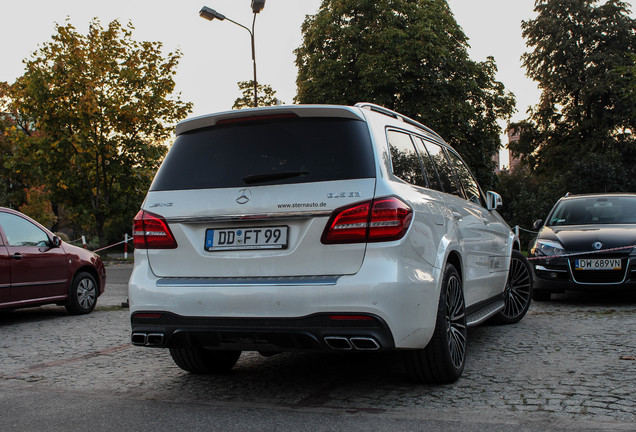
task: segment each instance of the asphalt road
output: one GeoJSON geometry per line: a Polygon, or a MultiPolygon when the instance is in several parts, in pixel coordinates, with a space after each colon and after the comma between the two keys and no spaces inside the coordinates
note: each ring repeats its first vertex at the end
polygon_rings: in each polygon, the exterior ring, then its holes
{"type": "Polygon", "coordinates": [[[211,431],[306,431],[467,431],[636,430],[636,337],[636,294],[596,294],[563,295],[548,303],[534,303],[524,321],[512,326],[482,326],[469,331],[468,361],[464,376],[454,385],[436,386],[410,384],[395,354],[368,355],[286,354],[265,358],[256,353],[243,353],[232,373],[215,376],[189,375],[175,366],[166,350],[130,346],[128,310],[120,305],[126,301],[130,265],[112,265],[107,268],[108,286],[95,311],[87,316],[69,316],[62,307],[50,306],[0,313],[0,431],[58,431],[79,430],[102,431],[162,431],[166,430],[211,431]]]}

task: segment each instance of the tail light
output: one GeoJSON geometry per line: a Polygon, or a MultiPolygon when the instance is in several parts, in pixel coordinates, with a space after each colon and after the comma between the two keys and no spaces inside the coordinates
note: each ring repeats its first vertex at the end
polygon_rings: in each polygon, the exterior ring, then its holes
{"type": "Polygon", "coordinates": [[[410,225],[412,218],[412,209],[406,204],[397,198],[393,197],[387,197],[356,204],[352,206],[342,208],[335,210],[326,227],[321,239],[323,244],[332,244],[391,241],[398,240],[404,236],[410,225]]]}
{"type": "Polygon", "coordinates": [[[177,248],[177,243],[164,218],[154,214],[140,210],[133,220],[133,243],[135,248],[144,249],[172,249],[177,248]]]}

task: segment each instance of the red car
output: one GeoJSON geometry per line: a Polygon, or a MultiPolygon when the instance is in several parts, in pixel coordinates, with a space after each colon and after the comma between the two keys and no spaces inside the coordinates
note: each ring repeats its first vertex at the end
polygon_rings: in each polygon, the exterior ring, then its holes
{"type": "Polygon", "coordinates": [[[102,258],[91,252],[64,242],[57,236],[29,217],[17,211],[0,207],[0,309],[11,309],[36,306],[52,303],[65,306],[70,314],[88,314],[94,309],[98,296],[104,292],[106,275],[102,258]]]}

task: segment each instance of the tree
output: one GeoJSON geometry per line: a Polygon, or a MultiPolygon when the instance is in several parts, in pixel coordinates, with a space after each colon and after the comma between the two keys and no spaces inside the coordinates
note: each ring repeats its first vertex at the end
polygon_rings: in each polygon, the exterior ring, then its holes
{"type": "Polygon", "coordinates": [[[523,155],[536,175],[547,177],[562,176],[564,187],[571,192],[598,192],[632,190],[636,189],[636,152],[634,99],[629,97],[634,80],[634,53],[636,49],[636,26],[625,3],[618,0],[609,0],[601,4],[596,0],[538,0],[535,7],[537,18],[522,23],[523,35],[532,51],[523,55],[523,60],[529,76],[537,82],[542,92],[539,104],[531,110],[529,119],[521,123],[521,139],[511,150],[523,155]]]}
{"type": "Polygon", "coordinates": [[[123,26],[115,19],[104,29],[99,20],[93,19],[86,35],[81,34],[68,22],[64,25],[56,25],[56,34],[26,61],[26,72],[10,88],[13,109],[31,120],[42,137],[18,143],[13,161],[14,169],[31,169],[50,192],[55,209],[57,203],[71,207],[76,217],[86,222],[90,218],[102,246],[109,226],[117,225],[126,229],[139,206],[161,159],[167,150],[165,142],[172,132],[172,125],[185,116],[191,109],[191,104],[182,102],[178,96],[171,98],[175,85],[173,79],[180,55],[179,51],[163,54],[161,42],[136,42],[132,37],[133,25],[123,26]]]}
{"type": "Polygon", "coordinates": [[[29,123],[23,121],[24,119],[20,113],[11,108],[10,86],[5,82],[0,82],[0,205],[11,208],[18,208],[24,203],[26,198],[25,191],[27,187],[27,182],[26,178],[29,174],[29,170],[24,172],[13,169],[12,161],[19,142],[24,142],[28,134],[32,133],[29,123]]]}
{"type": "Polygon", "coordinates": [[[395,110],[420,121],[435,130],[463,154],[482,186],[490,186],[494,179],[494,164],[491,157],[500,147],[498,119],[509,117],[514,108],[514,99],[495,78],[496,66],[492,57],[483,62],[471,61],[468,55],[468,39],[455,20],[446,0],[324,0],[316,15],[307,17],[302,27],[303,43],[295,52],[298,69],[296,102],[351,104],[358,102],[373,102],[395,110]]]}
{"type": "Polygon", "coordinates": [[[26,191],[26,203],[19,207],[19,211],[29,216],[45,226],[50,227],[57,221],[57,217],[53,212],[51,203],[47,197],[48,195],[45,191],[43,186],[38,187],[32,187],[26,191]]]}
{"type": "MultiPolygon", "coordinates": [[[[236,84],[242,92],[242,97],[236,99],[232,108],[235,109],[249,108],[254,106],[254,83],[253,79],[248,81],[241,81],[236,84]]],[[[276,91],[274,91],[270,85],[266,85],[258,84],[258,106],[272,106],[277,105],[278,101],[275,97],[276,91]]]]}
{"type": "Polygon", "coordinates": [[[522,249],[526,248],[534,235],[529,233],[535,221],[539,219],[545,219],[555,202],[563,195],[560,191],[564,188],[559,182],[562,178],[552,179],[548,181],[542,181],[531,175],[527,166],[519,166],[512,173],[503,172],[498,177],[497,191],[503,196],[503,208],[498,211],[510,226],[519,226],[525,230],[520,232],[520,237],[522,249]]]}

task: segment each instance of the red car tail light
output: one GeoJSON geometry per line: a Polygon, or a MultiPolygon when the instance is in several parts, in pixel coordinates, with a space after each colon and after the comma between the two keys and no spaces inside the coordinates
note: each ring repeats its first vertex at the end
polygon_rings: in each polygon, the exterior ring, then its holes
{"type": "Polygon", "coordinates": [[[368,241],[372,242],[391,241],[401,239],[406,233],[410,225],[412,218],[412,210],[407,204],[396,198],[390,197],[374,201],[371,214],[368,241]]]}
{"type": "Polygon", "coordinates": [[[393,197],[388,197],[353,205],[335,210],[326,226],[321,239],[323,244],[333,244],[392,241],[401,239],[409,228],[412,218],[412,209],[406,204],[397,198],[393,197]]]}
{"type": "Polygon", "coordinates": [[[140,210],[133,220],[133,243],[135,248],[144,249],[172,249],[177,248],[177,243],[164,218],[154,214],[140,210]]]}
{"type": "Polygon", "coordinates": [[[371,207],[371,201],[335,210],[327,224],[321,240],[323,244],[357,243],[366,241],[368,226],[369,211],[371,207]]]}

